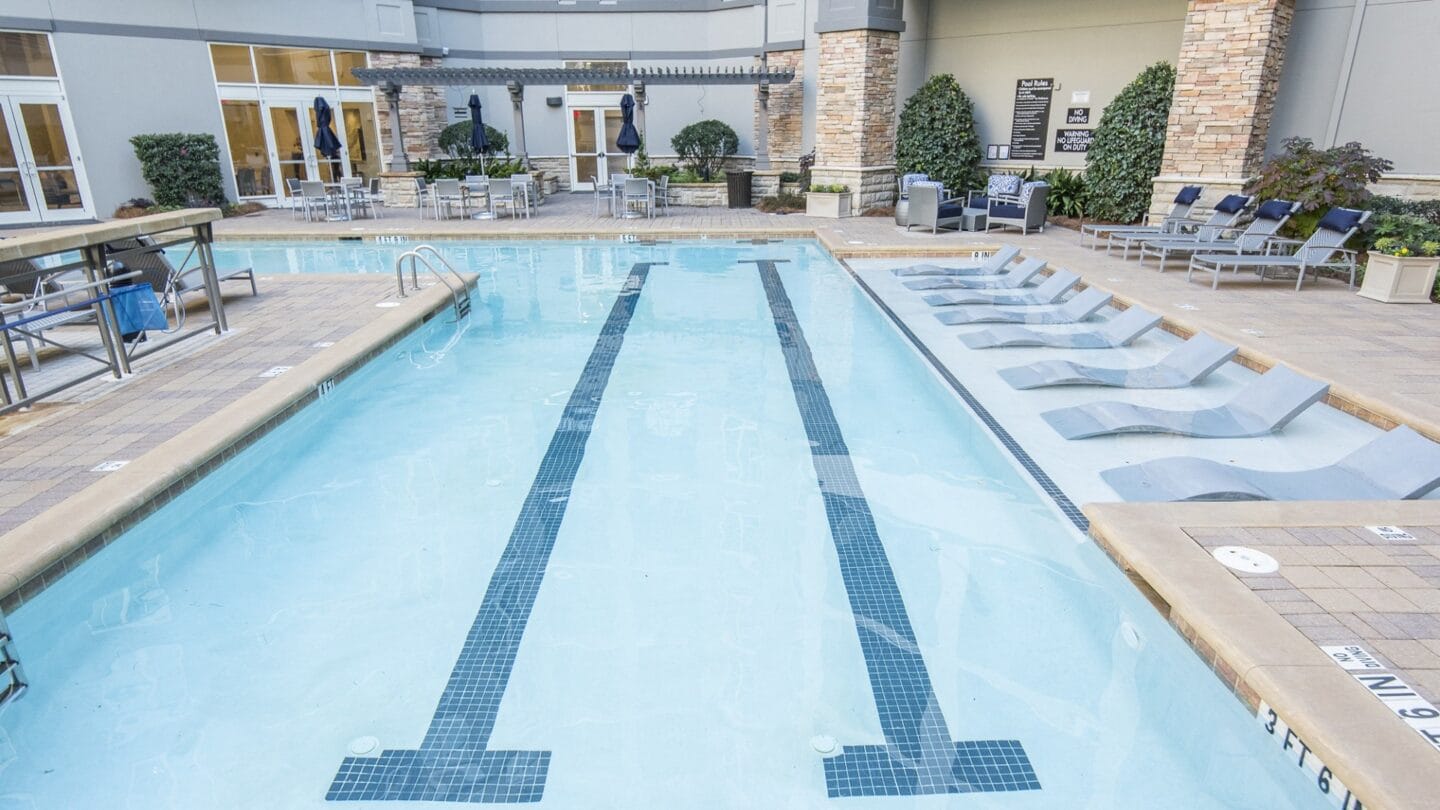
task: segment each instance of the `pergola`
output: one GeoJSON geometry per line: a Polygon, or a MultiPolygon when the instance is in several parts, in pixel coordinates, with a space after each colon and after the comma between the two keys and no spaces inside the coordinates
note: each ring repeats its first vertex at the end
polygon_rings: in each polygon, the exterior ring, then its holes
{"type": "Polygon", "coordinates": [[[460,67],[444,68],[407,67],[393,68],[358,68],[351,71],[362,83],[379,88],[385,95],[389,106],[392,149],[389,164],[390,171],[406,171],[410,165],[405,154],[400,115],[400,93],[405,85],[445,86],[506,86],[512,102],[516,150],[523,161],[527,158],[522,105],[525,85],[549,86],[573,84],[619,84],[633,87],[638,111],[637,126],[643,135],[645,128],[646,89],[648,85],[756,85],[760,107],[756,149],[756,168],[769,169],[768,136],[768,98],[770,84],[789,84],[795,77],[794,69],[773,69],[763,66],[758,68],[549,68],[460,67]]]}

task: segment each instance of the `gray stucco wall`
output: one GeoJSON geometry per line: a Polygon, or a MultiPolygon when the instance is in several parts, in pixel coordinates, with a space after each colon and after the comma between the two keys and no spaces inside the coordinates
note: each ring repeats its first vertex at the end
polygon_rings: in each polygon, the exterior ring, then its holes
{"type": "Polygon", "coordinates": [[[1434,52],[1440,40],[1440,0],[1368,0],[1357,5],[1357,0],[1299,0],[1268,145],[1273,154],[1286,136],[1304,136],[1323,146],[1356,140],[1395,163],[1395,173],[1440,175],[1440,147],[1436,146],[1440,127],[1440,60],[1434,52]]]}
{"type": "Polygon", "coordinates": [[[1073,91],[1089,91],[1091,108],[1090,124],[1069,128],[1095,127],[1106,104],[1146,66],[1160,60],[1176,62],[1187,0],[966,0],[909,0],[906,11],[909,28],[902,36],[900,105],[928,75],[951,72],[975,104],[982,149],[987,143],[1009,144],[1016,81],[1025,78],[1053,78],[1058,86],[1053,95],[1046,155],[1043,161],[1011,161],[1007,164],[1021,169],[1031,165],[1084,167],[1084,154],[1056,154],[1053,149],[1054,130],[1067,127],[1065,119],[1073,91]],[[916,70],[907,52],[924,51],[924,71],[916,70]]]}

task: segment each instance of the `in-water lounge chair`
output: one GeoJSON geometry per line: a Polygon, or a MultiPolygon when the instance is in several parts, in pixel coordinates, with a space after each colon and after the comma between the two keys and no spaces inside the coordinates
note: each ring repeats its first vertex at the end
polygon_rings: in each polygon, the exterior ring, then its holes
{"type": "Polygon", "coordinates": [[[980,264],[942,266],[927,263],[892,269],[892,274],[898,277],[933,276],[972,276],[1001,274],[1005,267],[1020,255],[1020,247],[1005,245],[980,264]]]}
{"type": "Polygon", "coordinates": [[[1421,498],[1440,485],[1440,446],[1403,425],[1380,436],[1330,466],[1300,471],[1263,471],[1192,457],[1171,457],[1103,471],[1101,477],[1126,501],[1342,500],[1404,500],[1421,498]]]}
{"type": "Polygon", "coordinates": [[[932,306],[948,306],[969,304],[1018,306],[1047,304],[1055,302],[1080,281],[1079,276],[1068,270],[1060,270],[1050,275],[1042,284],[1027,290],[1011,290],[1007,289],[962,291],[956,290],[926,294],[922,299],[932,306]]]}
{"type": "Polygon", "coordinates": [[[1037,309],[990,306],[962,306],[935,313],[935,317],[942,323],[949,325],[984,323],[1063,324],[1080,322],[1093,315],[1112,301],[1112,295],[1092,287],[1078,293],[1063,304],[1037,309]]]}
{"type": "Polygon", "coordinates": [[[1093,331],[1065,333],[1045,333],[1021,326],[1005,325],[991,327],[960,336],[961,341],[970,348],[977,349],[1015,347],[1040,347],[1098,349],[1115,348],[1129,344],[1160,323],[1163,318],[1133,305],[1093,331]]]}
{"type": "MultiPolygon", "coordinates": [[[[1208,241],[1219,237],[1223,232],[1236,226],[1245,210],[1254,199],[1246,195],[1228,195],[1216,203],[1209,218],[1197,226],[1193,232],[1172,234],[1168,237],[1176,240],[1187,239],[1191,241],[1208,241]]],[[[1138,246],[1146,240],[1156,238],[1154,233],[1120,231],[1111,233],[1108,238],[1106,251],[1107,255],[1116,244],[1122,247],[1122,258],[1128,258],[1131,247],[1138,246]]]]}
{"type": "Polygon", "coordinates": [[[953,276],[935,276],[918,278],[903,283],[908,289],[917,290],[962,289],[1011,289],[1025,286],[1046,268],[1047,264],[1044,260],[1036,258],[1028,258],[1015,265],[1007,272],[994,275],[979,275],[963,277],[953,276]]]}
{"type": "Polygon", "coordinates": [[[1212,253],[1231,252],[1239,254],[1264,252],[1267,244],[1299,209],[1301,204],[1282,200],[1272,200],[1261,204],[1256,210],[1254,219],[1235,238],[1219,238],[1206,240],[1184,239],[1177,236],[1152,237],[1141,244],[1139,261],[1143,264],[1150,255],[1159,256],[1159,270],[1163,273],[1170,253],[1212,253]]]}
{"type": "Polygon", "coordinates": [[[1234,357],[1237,348],[1198,332],[1155,364],[1136,368],[1113,368],[1084,365],[1064,360],[1050,360],[998,370],[999,375],[1015,389],[1024,389],[1071,385],[1083,385],[1143,389],[1173,388],[1188,387],[1205,378],[1234,357]]]}
{"type": "Polygon", "coordinates": [[[1357,265],[1357,252],[1342,247],[1369,219],[1371,212],[1336,207],[1329,210],[1318,224],[1315,232],[1305,241],[1271,239],[1267,243],[1268,247],[1298,246],[1293,254],[1242,255],[1233,253],[1206,253],[1192,255],[1187,277],[1188,282],[1196,270],[1213,274],[1212,289],[1217,288],[1221,273],[1228,268],[1237,273],[1242,269],[1255,270],[1263,283],[1267,270],[1295,270],[1297,274],[1296,291],[1302,287],[1306,271],[1336,270],[1348,273],[1349,286],[1353,289],[1357,265]]]}
{"type": "Polygon", "coordinates": [[[1081,226],[1080,243],[1084,247],[1087,236],[1091,239],[1090,247],[1094,248],[1099,244],[1108,242],[1109,236],[1117,232],[1136,232],[1156,234],[1169,233],[1178,233],[1183,226],[1194,226],[1201,223],[1189,218],[1190,211],[1201,195],[1203,186],[1185,186],[1177,194],[1173,202],[1171,210],[1159,226],[1115,225],[1091,224],[1081,226]]]}
{"type": "Polygon", "coordinates": [[[1276,366],[1224,405],[1207,409],[1179,411],[1155,408],[1122,402],[1099,402],[1047,411],[1040,416],[1067,440],[1128,433],[1163,433],[1202,438],[1242,438],[1259,436],[1278,431],[1310,406],[1324,397],[1330,388],[1328,384],[1303,376],[1283,366],[1276,366]]]}

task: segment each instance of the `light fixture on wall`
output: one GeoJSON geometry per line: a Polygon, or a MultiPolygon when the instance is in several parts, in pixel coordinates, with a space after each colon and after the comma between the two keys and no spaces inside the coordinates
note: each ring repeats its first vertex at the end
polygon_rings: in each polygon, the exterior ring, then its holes
{"type": "Polygon", "coordinates": [[[552,96],[550,97],[546,97],[546,105],[550,107],[559,107],[563,105],[563,97],[552,96]]]}

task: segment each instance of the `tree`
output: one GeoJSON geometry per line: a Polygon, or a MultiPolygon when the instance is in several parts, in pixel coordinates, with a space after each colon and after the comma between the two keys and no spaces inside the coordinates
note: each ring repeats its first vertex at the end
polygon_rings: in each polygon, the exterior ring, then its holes
{"type": "MultiPolygon", "coordinates": [[[[477,157],[470,146],[471,125],[470,121],[461,121],[443,128],[438,139],[438,146],[452,158],[463,159],[471,159],[477,157]]],[[[487,141],[489,147],[485,154],[490,157],[508,153],[508,136],[504,133],[486,124],[484,124],[487,141]]]]}
{"type": "Polygon", "coordinates": [[[1139,220],[1149,208],[1153,178],[1159,174],[1165,143],[1167,122],[1175,80],[1175,68],[1161,61],[1147,68],[1115,97],[1104,111],[1087,156],[1086,182],[1089,195],[1089,214],[1097,219],[1127,222],[1139,220]]]}
{"type": "Polygon", "coordinates": [[[707,181],[711,179],[714,171],[721,167],[725,158],[735,154],[739,145],[738,136],[730,126],[720,121],[711,119],[690,124],[679,131],[671,140],[671,146],[692,171],[700,175],[707,181]]]}
{"type": "Polygon", "coordinates": [[[897,168],[901,173],[922,173],[952,189],[960,190],[976,185],[981,149],[975,126],[973,104],[951,74],[940,74],[932,77],[907,100],[900,116],[897,131],[895,157],[897,168]]]}
{"type": "Polygon", "coordinates": [[[164,133],[135,135],[130,141],[141,164],[142,176],[151,187],[155,202],[162,206],[182,207],[195,205],[218,206],[225,202],[219,159],[220,149],[213,135],[206,133],[164,133]]]}

